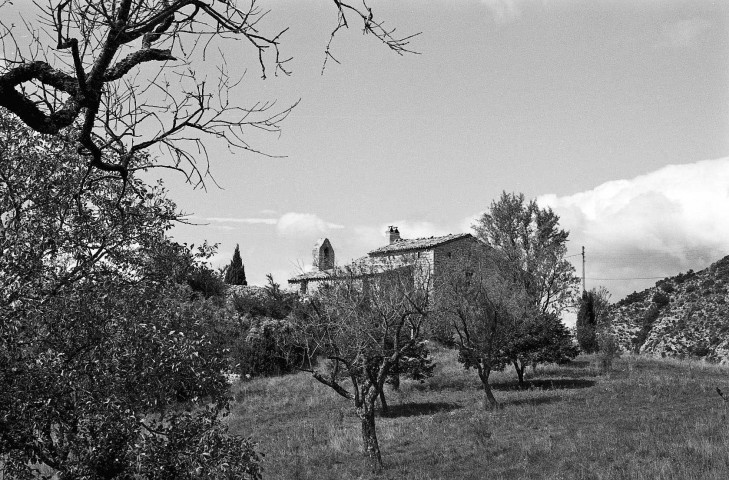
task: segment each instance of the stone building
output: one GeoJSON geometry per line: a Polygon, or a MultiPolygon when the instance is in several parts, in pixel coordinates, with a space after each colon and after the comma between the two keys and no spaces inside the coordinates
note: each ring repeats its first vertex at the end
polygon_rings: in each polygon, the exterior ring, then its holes
{"type": "Polygon", "coordinates": [[[445,236],[410,239],[401,238],[398,227],[391,225],[385,233],[389,243],[371,251],[365,256],[357,259],[348,265],[336,266],[334,262],[334,250],[329,240],[325,238],[318,240],[313,251],[313,269],[309,272],[288,279],[289,285],[298,287],[301,294],[311,293],[324,282],[331,282],[344,278],[365,278],[378,275],[390,270],[401,268],[412,268],[416,276],[425,282],[425,276],[431,284],[435,284],[438,276],[443,274],[449,266],[468,255],[479,254],[487,254],[489,248],[470,234],[466,233],[445,235],[445,236]]]}

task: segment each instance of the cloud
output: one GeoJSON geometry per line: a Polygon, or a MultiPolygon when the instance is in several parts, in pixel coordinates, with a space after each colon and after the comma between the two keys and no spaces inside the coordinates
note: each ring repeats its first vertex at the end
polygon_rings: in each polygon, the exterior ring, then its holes
{"type": "Polygon", "coordinates": [[[501,24],[510,23],[520,18],[522,13],[519,0],[481,0],[481,3],[485,5],[491,13],[496,23],[501,24]]]}
{"type": "Polygon", "coordinates": [[[683,165],[671,165],[632,179],[607,182],[591,190],[568,196],[544,195],[537,199],[540,206],[551,206],[561,218],[560,224],[570,231],[571,250],[576,253],[583,244],[587,252],[587,277],[595,279],[587,287],[604,284],[613,292],[615,300],[635,289],[645,288],[655,283],[654,277],[672,276],[682,271],[703,268],[729,253],[729,224],[726,220],[729,209],[729,157],[683,165]]]}
{"type": "Polygon", "coordinates": [[[691,45],[705,32],[710,28],[712,24],[709,20],[698,17],[680,20],[664,24],[661,28],[660,32],[661,38],[656,47],[686,47],[691,45]]]}
{"type": "MultiPolygon", "coordinates": [[[[325,234],[334,229],[341,229],[345,227],[338,224],[325,221],[316,215],[311,213],[288,212],[276,218],[238,217],[211,217],[200,219],[207,222],[227,224],[247,224],[252,225],[257,224],[275,226],[278,234],[282,236],[315,236],[325,234]]],[[[217,229],[230,230],[234,228],[226,224],[212,227],[217,229]]]]}
{"type": "Polygon", "coordinates": [[[334,229],[343,229],[343,225],[327,222],[314,214],[308,213],[303,213],[289,212],[282,215],[278,220],[276,225],[277,233],[283,236],[308,237],[325,234],[334,229]]]}
{"type": "Polygon", "coordinates": [[[278,223],[278,219],[274,218],[244,218],[222,217],[211,217],[204,219],[210,222],[231,223],[258,224],[275,225],[278,223]]]}

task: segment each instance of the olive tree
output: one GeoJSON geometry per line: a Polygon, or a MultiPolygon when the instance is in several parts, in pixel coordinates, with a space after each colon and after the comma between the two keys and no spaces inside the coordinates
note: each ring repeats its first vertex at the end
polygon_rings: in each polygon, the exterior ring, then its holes
{"type": "Polygon", "coordinates": [[[364,450],[376,470],[383,466],[375,425],[375,404],[395,366],[404,358],[427,354],[423,349],[424,327],[432,307],[430,269],[416,264],[406,266],[368,267],[356,268],[331,280],[306,301],[306,311],[297,313],[294,330],[300,334],[298,345],[306,345],[310,358],[319,358],[319,362],[307,369],[315,379],[352,403],[355,412],[361,422],[361,430],[364,450]]]}
{"type": "Polygon", "coordinates": [[[84,160],[77,155],[73,139],[37,134],[7,115],[0,115],[0,339],[0,457],[5,478],[38,478],[38,469],[60,478],[259,478],[258,456],[251,441],[227,434],[222,418],[228,407],[227,385],[221,372],[227,368],[227,356],[209,334],[227,313],[214,302],[193,294],[188,282],[201,267],[195,264],[196,255],[179,246],[173,248],[164,235],[178,213],[161,188],[144,186],[131,172],[125,185],[100,170],[89,172],[84,160]],[[78,186],[82,181],[94,187],[79,193],[78,186]]]}
{"type": "Polygon", "coordinates": [[[439,320],[448,324],[455,333],[457,347],[459,351],[458,359],[466,369],[475,368],[483,387],[485,398],[484,407],[490,409],[499,405],[490,386],[490,376],[492,372],[502,370],[511,363],[513,346],[531,313],[524,303],[526,294],[523,285],[513,279],[508,268],[493,255],[483,254],[471,254],[453,262],[437,281],[437,288],[439,292],[438,307],[439,320]]]}

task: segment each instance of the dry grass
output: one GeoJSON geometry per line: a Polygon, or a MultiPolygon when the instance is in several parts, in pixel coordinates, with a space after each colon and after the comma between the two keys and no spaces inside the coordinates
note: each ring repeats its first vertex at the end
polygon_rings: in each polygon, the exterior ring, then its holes
{"type": "Polygon", "coordinates": [[[376,421],[386,469],[379,477],[368,472],[361,450],[359,424],[347,402],[305,374],[246,382],[233,387],[237,402],[229,419],[233,432],[254,436],[265,455],[265,479],[405,478],[410,479],[506,479],[527,478],[568,479],[729,479],[729,424],[727,404],[715,393],[716,386],[729,393],[729,368],[695,362],[625,356],[615,362],[613,371],[603,375],[591,366],[591,358],[582,358],[568,366],[547,366],[528,378],[529,389],[518,389],[513,371],[494,374],[495,394],[504,407],[492,412],[484,412],[479,381],[474,372],[465,372],[456,361],[454,351],[438,350],[435,354],[438,365],[434,377],[424,383],[405,381],[400,392],[389,392],[390,414],[376,421]]]}

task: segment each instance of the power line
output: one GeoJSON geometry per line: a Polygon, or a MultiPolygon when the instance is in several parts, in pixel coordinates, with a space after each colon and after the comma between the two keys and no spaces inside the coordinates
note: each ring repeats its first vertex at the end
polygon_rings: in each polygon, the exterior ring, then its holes
{"type": "Polygon", "coordinates": [[[586,279],[590,280],[607,281],[614,281],[637,280],[651,280],[662,279],[667,278],[664,276],[660,276],[662,277],[647,277],[613,278],[593,278],[587,277],[586,279]]]}

